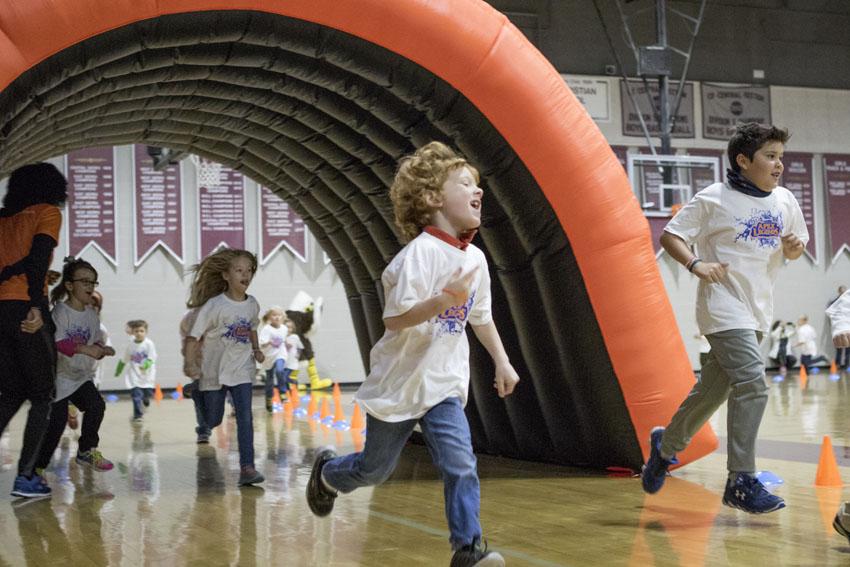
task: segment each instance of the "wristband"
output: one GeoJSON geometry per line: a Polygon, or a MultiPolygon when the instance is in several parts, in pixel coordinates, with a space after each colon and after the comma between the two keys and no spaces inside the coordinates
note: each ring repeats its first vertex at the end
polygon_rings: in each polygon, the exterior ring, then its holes
{"type": "Polygon", "coordinates": [[[686,268],[689,272],[693,273],[693,270],[696,264],[702,261],[700,257],[694,257],[686,264],[686,268]]]}

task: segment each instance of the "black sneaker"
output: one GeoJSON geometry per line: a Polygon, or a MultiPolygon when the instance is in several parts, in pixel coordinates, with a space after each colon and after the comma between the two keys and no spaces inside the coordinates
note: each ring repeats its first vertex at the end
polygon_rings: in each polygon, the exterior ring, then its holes
{"type": "Polygon", "coordinates": [[[265,402],[266,411],[269,413],[273,413],[273,403],[272,398],[266,397],[265,402]]]}
{"type": "Polygon", "coordinates": [[[321,472],[325,463],[337,457],[337,454],[331,449],[324,449],[316,454],[314,461],[313,468],[308,483],[306,493],[308,504],[311,510],[316,516],[323,517],[331,513],[337,494],[326,489],[321,480],[321,472]]]}
{"type": "Polygon", "coordinates": [[[240,471],[240,475],[238,483],[238,486],[249,486],[261,483],[265,480],[262,474],[259,473],[253,466],[247,465],[242,465],[240,471]]]}
{"type": "Polygon", "coordinates": [[[753,514],[768,513],[786,507],[783,499],[770,493],[758,479],[747,474],[739,473],[734,481],[728,480],[722,501],[724,505],[753,514]]]}
{"type": "Polygon", "coordinates": [[[488,551],[486,542],[482,548],[480,540],[475,540],[473,544],[459,548],[455,551],[449,567],[504,567],[505,563],[504,559],[498,552],[488,551]]]}
{"type": "Polygon", "coordinates": [[[643,467],[641,473],[642,486],[644,491],[650,494],[657,493],[663,486],[670,465],[679,463],[675,458],[668,461],[662,458],[660,450],[661,441],[665,428],[661,427],[656,427],[651,431],[650,442],[650,456],[646,463],[643,467]]]}
{"type": "Polygon", "coordinates": [[[848,530],[850,517],[850,502],[844,502],[834,518],[833,526],[837,533],[848,539],[850,543],[850,530],[848,530]]]}

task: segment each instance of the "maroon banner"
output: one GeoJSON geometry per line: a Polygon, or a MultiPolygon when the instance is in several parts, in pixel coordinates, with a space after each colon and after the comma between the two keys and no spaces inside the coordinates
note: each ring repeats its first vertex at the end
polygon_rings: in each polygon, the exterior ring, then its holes
{"type": "Polygon", "coordinates": [[[823,156],[824,168],[824,184],[826,191],[826,205],[829,222],[829,241],[831,250],[832,262],[837,260],[842,251],[850,251],[850,155],[827,154],[823,156]]]}
{"type": "Polygon", "coordinates": [[[198,168],[199,255],[202,259],[223,246],[235,249],[245,249],[244,189],[244,181],[241,173],[232,169],[200,157],[198,168]]]}
{"type": "Polygon", "coordinates": [[[183,204],[182,183],[179,164],[170,165],[163,171],[156,171],[153,167],[153,160],[146,151],[146,146],[137,144],[133,147],[134,159],[134,254],[135,266],[139,266],[157,247],[161,247],[182,264],[183,260],[182,205],[183,204]]]}
{"type": "Polygon", "coordinates": [[[117,265],[116,254],[116,197],[114,183],[115,168],[114,147],[99,147],[72,151],[66,157],[66,175],[68,182],[67,232],[68,254],[77,257],[91,245],[99,250],[113,265],[117,265]]]}
{"type": "Polygon", "coordinates": [[[292,210],[287,202],[266,187],[258,185],[260,248],[260,264],[264,265],[283,245],[302,261],[307,262],[307,247],[306,228],[303,220],[292,210]]]}
{"type": "Polygon", "coordinates": [[[793,193],[800,205],[809,234],[809,241],[806,247],[806,252],[813,261],[817,263],[817,256],[814,205],[813,172],[813,157],[811,153],[786,152],[782,160],[785,168],[782,178],[781,184],[793,193]]]}

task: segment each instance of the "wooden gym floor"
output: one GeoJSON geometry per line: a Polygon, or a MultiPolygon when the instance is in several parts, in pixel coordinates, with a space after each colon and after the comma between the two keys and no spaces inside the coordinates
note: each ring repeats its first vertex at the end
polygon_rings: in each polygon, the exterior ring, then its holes
{"type": "MultiPolygon", "coordinates": [[[[152,405],[141,426],[130,424],[131,404],[127,398],[109,404],[101,432],[101,451],[116,464],[114,471],[98,473],[75,464],[76,433],[68,430],[46,476],[54,491],[52,499],[29,501],[9,497],[26,413],[20,411],[0,440],[0,565],[234,565],[341,566],[448,565],[451,556],[442,500],[442,487],[424,446],[408,446],[392,479],[380,487],[359,490],[338,499],[333,515],[321,520],[311,516],[303,496],[315,447],[331,444],[341,453],[350,452],[362,439],[297,418],[289,424],[283,413],[266,414],[261,392],[256,390],[254,408],[256,464],[267,480],[261,487],[239,489],[235,420],[229,419],[214,433],[209,446],[195,446],[192,401],[167,399],[152,405]]],[[[850,500],[850,490],[813,486],[823,435],[830,435],[843,479],[850,481],[850,373],[835,381],[825,372],[810,376],[806,389],[800,389],[796,373],[771,384],[770,400],[761,429],[758,466],[779,476],[785,482],[776,488],[789,507],[764,516],[752,516],[720,505],[725,473],[725,408],[711,420],[722,442],[718,452],[675,472],[658,495],[645,496],[637,478],[615,477],[584,470],[480,456],[483,529],[491,547],[500,551],[510,566],[783,565],[850,565],[850,544],[832,531],[832,517],[843,498],[850,500]]]]}

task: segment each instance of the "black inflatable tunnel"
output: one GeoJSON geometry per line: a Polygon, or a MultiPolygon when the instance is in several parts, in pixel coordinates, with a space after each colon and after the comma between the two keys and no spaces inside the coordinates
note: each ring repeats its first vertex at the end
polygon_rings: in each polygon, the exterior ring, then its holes
{"type": "MultiPolygon", "coordinates": [[[[667,421],[692,384],[693,376],[652,253],[647,226],[623,172],[601,134],[551,66],[502,15],[478,0],[322,0],[281,2],[273,0],[170,0],[56,0],[48,2],[0,0],[0,177],[19,166],[78,148],[139,142],[189,151],[231,166],[275,191],[299,213],[331,259],[346,291],[363,361],[383,330],[377,286],[383,268],[401,246],[387,193],[398,159],[433,138],[457,147],[481,170],[487,195],[478,242],[488,257],[493,275],[494,315],[509,354],[523,380],[513,396],[501,401],[492,388],[492,367],[484,349],[472,339],[472,379],[468,414],[478,452],[582,466],[640,468],[650,426],[667,421]]],[[[681,458],[683,463],[712,451],[717,441],[706,426],[681,458]]]]}

